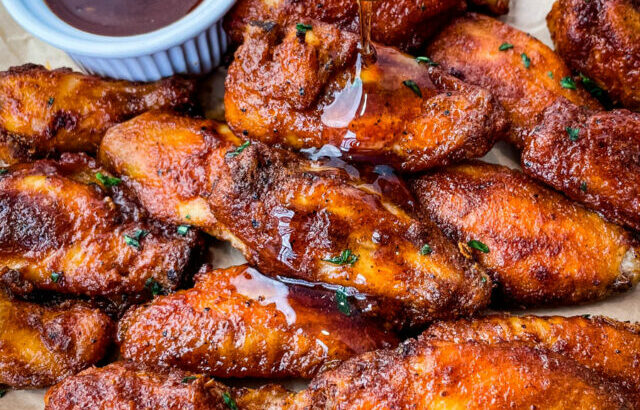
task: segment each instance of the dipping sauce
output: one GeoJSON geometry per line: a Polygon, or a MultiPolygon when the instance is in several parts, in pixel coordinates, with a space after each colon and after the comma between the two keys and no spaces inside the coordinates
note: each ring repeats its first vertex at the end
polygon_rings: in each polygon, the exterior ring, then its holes
{"type": "Polygon", "coordinates": [[[94,34],[109,36],[127,36],[147,33],[164,27],[180,19],[190,13],[202,0],[46,0],[46,4],[59,18],[76,28],[94,34]]]}

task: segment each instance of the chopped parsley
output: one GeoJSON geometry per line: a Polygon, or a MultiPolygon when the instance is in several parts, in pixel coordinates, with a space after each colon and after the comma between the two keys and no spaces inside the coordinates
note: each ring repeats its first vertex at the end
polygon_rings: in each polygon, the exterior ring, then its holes
{"type": "Polygon", "coordinates": [[[229,158],[232,158],[237,156],[243,152],[250,144],[252,142],[248,141],[245,141],[242,145],[238,146],[235,150],[229,152],[225,155],[229,158]]]}
{"type": "Polygon", "coordinates": [[[413,91],[418,97],[422,98],[422,94],[420,89],[416,83],[412,80],[405,80],[404,82],[403,80],[403,85],[407,87],[413,91]]]}
{"type": "Polygon", "coordinates": [[[226,404],[229,409],[234,410],[238,410],[238,407],[235,401],[230,395],[230,394],[226,392],[222,394],[222,395],[224,403],[226,404]]]}
{"type": "Polygon", "coordinates": [[[141,247],[139,240],[144,237],[148,235],[149,232],[145,230],[137,230],[130,236],[125,234],[124,236],[125,242],[126,244],[135,248],[139,250],[141,247]]]}
{"type": "Polygon", "coordinates": [[[190,229],[190,226],[188,225],[181,225],[177,227],[177,233],[182,236],[186,236],[190,229]]]}
{"type": "Polygon", "coordinates": [[[416,61],[420,63],[425,63],[431,66],[436,67],[434,66],[439,66],[439,63],[435,62],[430,58],[425,56],[418,56],[417,58],[416,56],[416,61]]]}
{"type": "Polygon", "coordinates": [[[575,83],[572,77],[568,76],[561,78],[560,85],[564,88],[574,90],[578,89],[577,88],[575,83]]]}
{"type": "Polygon", "coordinates": [[[580,185],[580,190],[584,192],[588,191],[587,190],[587,184],[586,182],[582,182],[580,185]]]}
{"type": "Polygon", "coordinates": [[[432,253],[433,251],[430,245],[426,244],[421,248],[420,253],[422,255],[428,255],[432,253]]]}
{"type": "Polygon", "coordinates": [[[585,88],[590,94],[601,102],[605,108],[609,109],[613,107],[613,103],[607,91],[597,85],[593,80],[581,73],[579,75],[582,83],[585,88]]]}
{"type": "Polygon", "coordinates": [[[326,259],[322,260],[328,262],[338,265],[349,265],[353,266],[359,258],[359,256],[354,254],[348,249],[343,250],[339,256],[326,259]]]}
{"type": "Polygon", "coordinates": [[[337,306],[339,311],[349,317],[351,313],[351,309],[349,304],[348,297],[347,293],[345,292],[345,288],[338,288],[336,291],[336,298],[337,306]]]}
{"type": "Polygon", "coordinates": [[[162,293],[162,286],[156,281],[152,278],[148,278],[146,282],[145,283],[145,288],[150,290],[153,296],[156,296],[162,293]]]}
{"type": "Polygon", "coordinates": [[[481,252],[485,253],[489,253],[489,248],[487,245],[480,241],[476,240],[471,240],[468,242],[468,246],[481,252]]]}
{"type": "Polygon", "coordinates": [[[0,168],[0,175],[3,175],[8,173],[10,171],[6,168],[0,168]]]}
{"type": "Polygon", "coordinates": [[[554,78],[553,72],[549,71],[548,73],[547,71],[547,76],[552,79],[554,78]]]}
{"type": "Polygon", "coordinates": [[[47,101],[47,105],[50,106],[54,105],[55,99],[54,97],[50,97],[47,101]]]}
{"type": "Polygon", "coordinates": [[[524,53],[522,53],[521,56],[522,61],[525,68],[529,69],[531,64],[531,61],[529,57],[524,53]]]}
{"type": "Polygon", "coordinates": [[[312,30],[312,26],[307,24],[299,23],[297,24],[296,25],[296,32],[297,36],[301,36],[305,34],[306,34],[307,31],[311,31],[312,30]]]}
{"type": "Polygon", "coordinates": [[[104,186],[107,187],[111,187],[116,186],[121,183],[121,179],[120,178],[112,177],[108,175],[106,175],[98,171],[95,175],[96,179],[104,186]]]}
{"type": "Polygon", "coordinates": [[[182,379],[182,383],[189,383],[189,382],[194,380],[198,378],[195,376],[187,376],[182,379]]]}
{"type": "Polygon", "coordinates": [[[501,51],[505,51],[513,48],[514,47],[513,44],[506,42],[504,43],[503,43],[499,46],[499,50],[501,51]]]}
{"type": "Polygon", "coordinates": [[[578,128],[566,127],[566,131],[569,136],[569,139],[572,141],[576,141],[580,138],[579,137],[580,128],[578,128]]]}
{"type": "Polygon", "coordinates": [[[62,272],[52,272],[50,276],[52,282],[57,284],[62,276],[62,272]]]}

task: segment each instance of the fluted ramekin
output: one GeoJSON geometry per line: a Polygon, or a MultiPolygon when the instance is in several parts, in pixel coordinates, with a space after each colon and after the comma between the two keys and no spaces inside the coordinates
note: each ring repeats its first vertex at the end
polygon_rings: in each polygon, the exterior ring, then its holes
{"type": "Polygon", "coordinates": [[[222,27],[222,19],[236,0],[203,0],[192,12],[168,26],[145,34],[119,37],[103,36],[82,31],[71,26],[56,16],[42,0],[2,0],[3,4],[12,17],[27,31],[44,41],[66,52],[85,71],[103,76],[134,81],[153,81],[175,74],[200,74],[208,72],[219,65],[228,45],[227,37],[222,27]]]}

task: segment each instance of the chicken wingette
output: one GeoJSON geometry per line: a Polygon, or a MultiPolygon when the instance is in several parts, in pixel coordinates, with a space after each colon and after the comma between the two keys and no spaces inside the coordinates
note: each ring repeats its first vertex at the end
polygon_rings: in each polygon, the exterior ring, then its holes
{"type": "Polygon", "coordinates": [[[460,320],[449,322],[440,322],[430,327],[421,337],[451,341],[457,343],[471,341],[493,344],[516,342],[520,344],[547,349],[562,355],[616,382],[634,394],[640,403],[640,336],[640,325],[624,323],[603,317],[562,317],[558,316],[548,317],[495,315],[482,318],[460,320]]]}
{"type": "Polygon", "coordinates": [[[421,206],[425,218],[430,218],[455,242],[462,243],[493,276],[504,302],[517,305],[530,305],[571,304],[602,298],[614,291],[626,290],[640,280],[640,242],[624,229],[607,221],[600,216],[568,200],[561,195],[538,184],[520,172],[497,165],[476,162],[438,170],[415,179],[410,184],[421,206]]]}
{"type": "Polygon", "coordinates": [[[70,301],[42,306],[35,303],[17,300],[0,290],[0,385],[21,389],[47,387],[92,365],[102,359],[112,341],[115,326],[111,319],[103,313],[81,302],[70,301]]]}
{"type": "Polygon", "coordinates": [[[605,89],[613,100],[632,110],[640,111],[640,2],[636,0],[558,0],[554,4],[547,18],[548,27],[557,51],[565,60],[570,67],[595,82],[596,85],[605,89]]]}
{"type": "Polygon", "coordinates": [[[169,108],[188,108],[193,104],[195,87],[193,81],[177,77],[171,78],[155,83],[143,84],[109,80],[73,72],[68,69],[48,70],[41,66],[30,64],[0,72],[0,167],[61,152],[95,152],[105,131],[113,125],[150,109],[169,108]]]}
{"type": "Polygon", "coordinates": [[[245,256],[250,263],[268,276],[278,275],[351,288],[347,292],[359,292],[383,304],[380,310],[373,305],[367,314],[380,314],[400,325],[418,325],[437,318],[471,314],[486,305],[492,288],[491,282],[479,267],[463,257],[432,223],[423,221],[390,202],[373,187],[339,169],[320,162],[303,159],[287,151],[269,147],[260,143],[241,142],[226,126],[210,121],[187,118],[165,113],[150,112],[112,128],[104,138],[100,151],[101,162],[123,178],[152,216],[169,223],[192,225],[220,238],[230,240],[245,256]]]}
{"type": "Polygon", "coordinates": [[[0,282],[9,287],[14,293],[23,294],[39,289],[77,295],[116,297],[174,289],[179,283],[196,241],[196,233],[179,227],[162,225],[151,220],[133,201],[129,200],[120,181],[96,165],[95,161],[83,154],[64,154],[59,161],[43,160],[28,164],[20,164],[2,170],[0,177],[0,282]]]}
{"type": "Polygon", "coordinates": [[[521,162],[524,172],[562,192],[572,199],[601,213],[613,222],[624,225],[640,232],[640,114],[623,109],[610,111],[594,111],[579,107],[564,100],[556,103],[545,111],[543,120],[533,132],[532,137],[522,153],[521,162]]]}
{"type": "Polygon", "coordinates": [[[493,18],[473,13],[469,13],[456,19],[448,26],[427,46],[426,55],[450,73],[469,83],[485,88],[495,95],[506,110],[511,124],[508,140],[519,148],[523,147],[530,131],[537,125],[541,115],[546,108],[562,97],[569,99],[573,103],[596,109],[600,107],[599,103],[573,79],[571,72],[562,59],[548,47],[533,37],[493,18]]]}
{"type": "Polygon", "coordinates": [[[264,378],[285,377],[311,378],[326,364],[380,348],[395,347],[398,342],[393,335],[380,329],[379,324],[361,317],[349,304],[346,293],[286,284],[266,277],[246,265],[216,270],[204,269],[196,276],[193,288],[157,298],[147,305],[133,309],[119,322],[119,339],[121,356],[136,363],[201,372],[217,377],[260,377],[264,378]]]}
{"type": "Polygon", "coordinates": [[[225,82],[225,113],[228,124],[236,134],[271,145],[276,144],[294,149],[319,148],[328,144],[339,148],[345,158],[373,163],[384,163],[403,171],[417,171],[485,155],[507,128],[506,116],[500,104],[485,90],[465,83],[422,60],[411,57],[391,48],[376,45],[377,62],[366,66],[358,51],[358,36],[319,22],[310,22],[304,32],[295,26],[266,28],[262,25],[248,25],[244,44],[237,51],[225,82]]]}
{"type": "MultiPolygon", "coordinates": [[[[265,22],[268,27],[275,23],[282,26],[299,23],[312,19],[335,25],[340,29],[356,33],[360,32],[358,0],[310,0],[303,3],[295,0],[283,0],[276,2],[265,0],[239,0],[225,18],[225,28],[234,43],[239,44],[243,42],[243,33],[247,26],[256,22],[265,22]]],[[[464,9],[464,0],[378,0],[371,3],[373,9],[371,34],[374,41],[407,50],[420,48],[426,39],[438,30],[452,16],[464,9]]]]}
{"type": "Polygon", "coordinates": [[[378,350],[350,359],[335,369],[325,372],[312,381],[309,387],[287,402],[287,409],[431,409],[552,409],[631,409],[635,403],[624,388],[592,371],[559,354],[518,344],[489,344],[470,342],[457,343],[423,338],[406,342],[395,350],[378,350]]]}

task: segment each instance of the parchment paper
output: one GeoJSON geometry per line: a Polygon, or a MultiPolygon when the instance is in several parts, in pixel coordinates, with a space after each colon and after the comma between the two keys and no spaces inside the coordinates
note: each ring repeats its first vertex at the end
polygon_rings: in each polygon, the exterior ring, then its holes
{"type": "MultiPolygon", "coordinates": [[[[0,70],[5,70],[11,66],[31,62],[45,65],[50,68],[65,67],[77,68],[64,53],[49,46],[28,34],[12,20],[4,8],[0,4],[0,70]]],[[[619,320],[640,321],[640,291],[637,287],[632,291],[612,297],[600,302],[580,306],[563,308],[528,310],[527,313],[568,315],[589,314],[606,315],[619,320]]],[[[546,25],[545,18],[554,0],[511,0],[511,12],[502,18],[506,22],[533,35],[545,43],[553,47],[546,25]]],[[[0,401],[0,410],[34,410],[43,408],[44,389],[33,391],[10,391],[0,401]]],[[[222,242],[210,250],[215,265],[222,267],[243,263],[245,258],[227,244],[222,242]]],[[[518,168],[515,152],[508,145],[500,143],[487,156],[484,160],[518,168]]],[[[214,98],[220,102],[222,74],[217,72],[212,79],[213,87],[217,92],[214,98]]],[[[219,110],[215,110],[210,114],[219,115],[219,110]]],[[[299,383],[293,387],[301,387],[299,383]]]]}

